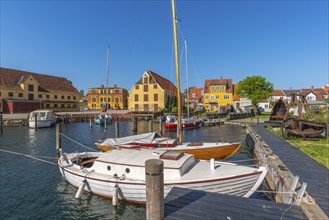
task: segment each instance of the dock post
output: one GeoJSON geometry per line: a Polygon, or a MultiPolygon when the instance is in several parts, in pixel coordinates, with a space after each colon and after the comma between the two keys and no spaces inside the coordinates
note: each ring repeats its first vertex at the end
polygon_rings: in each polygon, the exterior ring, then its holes
{"type": "Polygon", "coordinates": [[[138,124],[137,117],[135,116],[133,116],[133,133],[135,133],[136,135],[137,131],[137,122],[138,124]]]}
{"type": "Polygon", "coordinates": [[[159,131],[161,135],[163,131],[163,129],[162,118],[160,116],[159,127],[159,131]]]}
{"type": "Polygon", "coordinates": [[[118,196],[119,188],[116,184],[113,188],[112,204],[113,206],[117,206],[118,204],[118,196]]]}
{"type": "Polygon", "coordinates": [[[295,191],[299,178],[299,176],[295,176],[294,179],[293,183],[290,190],[288,204],[292,204],[293,198],[293,194],[295,191]]]}
{"type": "Polygon", "coordinates": [[[37,131],[38,130],[37,125],[37,114],[35,114],[35,131],[37,131]]]}
{"type": "Polygon", "coordinates": [[[92,118],[90,116],[90,128],[92,128],[92,118]]]}
{"type": "Polygon", "coordinates": [[[0,118],[0,134],[3,134],[3,116],[1,113],[0,118]]]}
{"type": "Polygon", "coordinates": [[[118,138],[119,138],[120,134],[119,129],[119,123],[116,119],[115,124],[115,137],[118,138]]]}
{"type": "Polygon", "coordinates": [[[163,167],[163,161],[158,159],[150,159],[145,162],[146,191],[146,219],[148,220],[159,219],[163,219],[164,217],[164,190],[163,167]]]}
{"type": "Polygon", "coordinates": [[[105,114],[104,119],[104,130],[107,130],[107,119],[105,114]]]}
{"type": "Polygon", "coordinates": [[[149,120],[148,122],[149,128],[149,132],[153,132],[153,127],[152,120],[149,120]]]}
{"type": "Polygon", "coordinates": [[[59,149],[61,149],[61,123],[57,123],[56,126],[56,154],[58,158],[60,154],[59,149]]]}

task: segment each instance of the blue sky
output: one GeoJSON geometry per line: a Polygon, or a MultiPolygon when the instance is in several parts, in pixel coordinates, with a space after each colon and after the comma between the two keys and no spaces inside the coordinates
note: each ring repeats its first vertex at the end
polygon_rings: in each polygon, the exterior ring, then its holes
{"type": "MultiPolygon", "coordinates": [[[[21,1],[1,1],[1,55],[1,67],[59,76],[68,78],[78,90],[96,87],[106,83],[106,55],[107,45],[110,44],[110,86],[116,85],[129,90],[146,70],[151,70],[168,79],[175,82],[171,1],[21,1]]],[[[329,83],[328,74],[328,1],[186,1],[176,1],[177,16],[179,20],[179,43],[181,79],[181,91],[186,88],[185,58],[183,52],[183,38],[187,39],[188,49],[190,53],[188,64],[189,70],[189,86],[203,87],[204,79],[232,78],[235,84],[250,75],[261,75],[274,84],[274,89],[296,89],[322,86],[329,83]]]]}

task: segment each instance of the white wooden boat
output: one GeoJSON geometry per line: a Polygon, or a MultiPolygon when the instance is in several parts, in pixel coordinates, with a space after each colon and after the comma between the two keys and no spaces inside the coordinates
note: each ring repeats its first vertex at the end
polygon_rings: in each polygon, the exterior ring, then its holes
{"type": "Polygon", "coordinates": [[[52,110],[37,110],[32,112],[31,112],[29,116],[29,127],[31,128],[35,128],[35,117],[37,117],[37,128],[51,127],[55,125],[56,123],[57,118],[55,114],[52,110]]]}
{"type": "Polygon", "coordinates": [[[253,168],[230,163],[218,162],[213,164],[208,161],[199,161],[194,159],[193,155],[170,151],[143,149],[136,150],[118,149],[107,152],[93,152],[62,154],[58,161],[60,171],[64,178],[71,184],[76,187],[80,187],[84,183],[85,185],[84,190],[92,193],[96,195],[108,198],[112,198],[113,187],[119,187],[119,199],[133,202],[142,203],[146,203],[145,172],[145,161],[149,159],[161,159],[164,163],[164,197],[168,194],[173,187],[180,187],[239,196],[248,197],[257,189],[262,182],[265,176],[267,171],[266,167],[253,168]]]}

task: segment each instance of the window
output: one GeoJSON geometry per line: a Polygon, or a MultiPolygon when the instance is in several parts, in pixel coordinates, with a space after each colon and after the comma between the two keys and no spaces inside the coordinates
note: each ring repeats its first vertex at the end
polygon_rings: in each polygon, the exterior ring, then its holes
{"type": "Polygon", "coordinates": [[[138,94],[135,94],[134,101],[138,102],[139,101],[139,97],[138,94]]]}
{"type": "Polygon", "coordinates": [[[212,85],[210,88],[211,91],[215,89],[214,88],[212,85]]]}
{"type": "Polygon", "coordinates": [[[196,98],[197,95],[194,93],[192,95],[193,98],[196,98]]]}
{"type": "Polygon", "coordinates": [[[62,94],[61,99],[65,99],[64,94],[63,96],[62,94]]]}
{"type": "Polygon", "coordinates": [[[46,104],[46,108],[50,108],[50,104],[46,104]]]}
{"type": "Polygon", "coordinates": [[[216,90],[219,90],[219,86],[216,86],[216,90]]]}
{"type": "Polygon", "coordinates": [[[136,90],[139,90],[139,85],[137,85],[135,86],[136,90]]]}
{"type": "Polygon", "coordinates": [[[61,107],[64,108],[65,108],[65,104],[61,104],[61,107]]]}
{"type": "Polygon", "coordinates": [[[225,90],[225,86],[223,84],[221,87],[221,90],[225,91],[223,90],[225,90]]]}
{"type": "Polygon", "coordinates": [[[70,96],[69,96],[66,98],[70,100],[70,96]]]}
{"type": "Polygon", "coordinates": [[[158,101],[158,94],[154,94],[154,101],[158,101]]]}
{"type": "Polygon", "coordinates": [[[32,84],[28,84],[28,91],[34,91],[34,85],[32,84]]]}
{"type": "Polygon", "coordinates": [[[76,100],[76,96],[73,96],[73,100],[76,100]]]}
{"type": "Polygon", "coordinates": [[[28,94],[28,100],[34,100],[34,94],[28,94]]]}
{"type": "Polygon", "coordinates": [[[13,92],[8,92],[8,96],[11,97],[13,97],[13,92]]]}
{"type": "Polygon", "coordinates": [[[116,103],[120,102],[120,98],[116,97],[115,100],[116,103]]]}
{"type": "Polygon", "coordinates": [[[19,97],[23,97],[23,93],[19,93],[18,96],[19,97]]]}
{"type": "Polygon", "coordinates": [[[210,101],[213,102],[214,102],[214,96],[212,94],[210,97],[210,101]]]}
{"type": "Polygon", "coordinates": [[[148,111],[149,109],[148,104],[144,104],[143,107],[144,107],[144,111],[148,111]]]}
{"type": "Polygon", "coordinates": [[[39,94],[38,97],[40,99],[42,99],[42,94],[39,94]]]}
{"type": "Polygon", "coordinates": [[[96,94],[97,93],[96,90],[92,90],[92,94],[96,94]]]}
{"type": "Polygon", "coordinates": [[[46,95],[46,98],[49,99],[51,97],[48,95],[46,95]]]}
{"type": "Polygon", "coordinates": [[[209,97],[208,96],[207,94],[205,97],[205,98],[207,101],[209,97]]]}
{"type": "Polygon", "coordinates": [[[224,95],[224,99],[226,100],[230,99],[230,96],[228,95],[224,95]]]}
{"type": "Polygon", "coordinates": [[[92,99],[92,102],[96,102],[97,100],[94,96],[92,99]]]}
{"type": "Polygon", "coordinates": [[[54,108],[57,108],[59,106],[56,104],[54,104],[54,108]]]}
{"type": "Polygon", "coordinates": [[[144,85],[144,92],[148,92],[148,85],[144,85]]]}
{"type": "Polygon", "coordinates": [[[110,102],[110,97],[108,97],[108,102],[110,102]]]}
{"type": "Polygon", "coordinates": [[[135,111],[139,110],[138,109],[138,104],[135,104],[135,111]]]}
{"type": "Polygon", "coordinates": [[[57,95],[54,95],[54,99],[57,99],[57,95]]]}
{"type": "Polygon", "coordinates": [[[144,94],[144,101],[148,101],[148,95],[146,94],[144,94]]]}
{"type": "Polygon", "coordinates": [[[216,100],[219,100],[220,98],[220,96],[218,95],[216,95],[216,100]]]}
{"type": "Polygon", "coordinates": [[[154,111],[158,111],[159,109],[158,108],[158,104],[154,104],[154,111]]]}
{"type": "Polygon", "coordinates": [[[146,77],[144,77],[144,84],[147,84],[148,82],[148,78],[146,77]]]}
{"type": "Polygon", "coordinates": [[[157,89],[157,85],[155,85],[157,84],[153,85],[153,89],[157,89]]]}
{"type": "Polygon", "coordinates": [[[119,94],[120,92],[120,90],[115,90],[115,94],[119,94]]]}
{"type": "Polygon", "coordinates": [[[101,97],[100,100],[100,102],[103,102],[103,97],[101,97]]]}

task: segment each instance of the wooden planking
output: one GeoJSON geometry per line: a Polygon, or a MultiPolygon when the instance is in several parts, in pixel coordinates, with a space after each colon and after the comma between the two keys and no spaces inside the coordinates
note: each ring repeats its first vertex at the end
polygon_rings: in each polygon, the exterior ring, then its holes
{"type": "MultiPolygon", "coordinates": [[[[209,193],[195,190],[179,188],[174,187],[165,199],[165,218],[168,219],[232,219],[280,219],[283,212],[290,207],[290,205],[277,203],[269,201],[234,196],[214,193],[209,193]]],[[[292,206],[284,215],[284,219],[304,219],[306,218],[299,206],[292,206]]]]}
{"type": "Polygon", "coordinates": [[[308,184],[306,190],[316,201],[323,211],[329,216],[329,173],[328,169],[322,166],[317,162],[304,153],[288,143],[284,140],[278,137],[266,129],[264,125],[258,124],[260,125],[253,125],[251,126],[261,137],[270,147],[277,156],[284,162],[287,167],[294,175],[298,175],[300,177],[299,182],[307,182],[308,184]]]}

